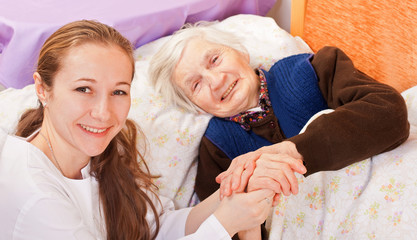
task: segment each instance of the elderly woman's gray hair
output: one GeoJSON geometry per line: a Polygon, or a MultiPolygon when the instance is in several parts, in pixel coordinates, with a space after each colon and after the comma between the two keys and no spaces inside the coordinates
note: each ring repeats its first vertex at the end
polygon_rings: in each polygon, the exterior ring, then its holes
{"type": "Polygon", "coordinates": [[[162,94],[168,102],[171,102],[176,105],[183,108],[188,111],[197,113],[197,112],[202,110],[189,100],[181,89],[173,82],[173,75],[175,68],[181,57],[183,51],[191,39],[200,38],[210,42],[227,46],[242,52],[247,53],[246,48],[241,43],[237,36],[231,33],[223,31],[218,29],[216,22],[206,22],[202,21],[195,24],[185,24],[181,29],[174,33],[152,58],[150,62],[149,71],[149,75],[152,83],[156,91],[162,94]]]}

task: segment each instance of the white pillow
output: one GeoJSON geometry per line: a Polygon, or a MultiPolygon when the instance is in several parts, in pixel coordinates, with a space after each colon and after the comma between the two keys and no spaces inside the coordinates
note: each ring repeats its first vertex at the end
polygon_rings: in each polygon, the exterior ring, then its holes
{"type": "MultiPolygon", "coordinates": [[[[203,114],[198,115],[187,113],[166,102],[163,97],[155,93],[149,82],[147,70],[151,57],[169,37],[165,37],[140,47],[135,51],[136,71],[131,90],[132,100],[132,106],[128,117],[137,122],[145,134],[148,142],[148,151],[145,156],[152,173],[162,176],[154,182],[159,188],[160,194],[173,199],[177,208],[189,206],[192,197],[196,170],[199,143],[211,116],[203,114]]],[[[236,15],[216,24],[218,28],[235,33],[239,36],[249,52],[252,66],[261,66],[265,69],[269,69],[272,64],[283,57],[299,53],[311,52],[310,48],[299,38],[295,38],[277,26],[272,18],[250,15],[236,15]]],[[[29,85],[22,90],[8,89],[0,93],[0,126],[6,129],[9,133],[13,133],[19,116],[25,109],[36,106],[36,98],[33,85],[29,85]]]]}

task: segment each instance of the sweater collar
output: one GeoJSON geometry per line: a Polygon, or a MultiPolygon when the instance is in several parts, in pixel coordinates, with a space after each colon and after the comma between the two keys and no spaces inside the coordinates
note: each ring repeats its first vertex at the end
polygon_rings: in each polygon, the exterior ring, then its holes
{"type": "Polygon", "coordinates": [[[226,120],[235,122],[239,123],[241,127],[247,131],[249,131],[251,127],[250,128],[250,123],[258,122],[266,117],[269,112],[271,108],[271,102],[268,93],[267,83],[265,75],[263,71],[259,68],[254,70],[259,77],[260,83],[260,87],[259,102],[257,107],[248,110],[244,112],[238,114],[234,116],[225,118],[226,120]]]}

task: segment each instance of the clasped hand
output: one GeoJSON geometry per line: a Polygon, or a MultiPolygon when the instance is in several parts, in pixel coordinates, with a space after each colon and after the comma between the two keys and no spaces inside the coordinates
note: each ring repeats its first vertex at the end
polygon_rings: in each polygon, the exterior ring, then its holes
{"type": "Polygon", "coordinates": [[[220,199],[229,196],[234,192],[249,192],[260,189],[270,189],[275,193],[273,206],[277,205],[280,194],[282,193],[287,196],[298,193],[298,182],[294,172],[301,174],[305,174],[307,170],[303,164],[303,159],[297,150],[295,144],[289,141],[283,141],[283,142],[261,148],[255,151],[239,156],[232,160],[231,164],[227,170],[216,177],[216,182],[220,184],[220,199]]]}

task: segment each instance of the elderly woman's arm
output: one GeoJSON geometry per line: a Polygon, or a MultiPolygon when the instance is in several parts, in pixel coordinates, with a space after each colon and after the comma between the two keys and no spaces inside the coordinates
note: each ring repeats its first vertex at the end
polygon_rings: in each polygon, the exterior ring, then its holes
{"type": "Polygon", "coordinates": [[[198,162],[197,171],[194,189],[196,193],[200,200],[204,200],[212,194],[219,189],[220,185],[215,181],[216,176],[228,169],[231,162],[231,159],[226,156],[226,154],[219,149],[209,140],[208,140],[204,135],[200,143],[199,152],[199,157],[198,162]]]}
{"type": "Polygon", "coordinates": [[[307,175],[324,170],[337,170],[353,163],[395,148],[405,141],[409,135],[409,124],[407,118],[407,111],[404,99],[398,92],[389,86],[378,82],[357,70],[350,59],[339,49],[332,47],[325,47],[315,54],[311,62],[318,76],[320,89],[329,107],[335,109],[333,113],[323,115],[311,123],[304,133],[288,139],[296,144],[298,150],[304,158],[307,169],[307,175]]]}

